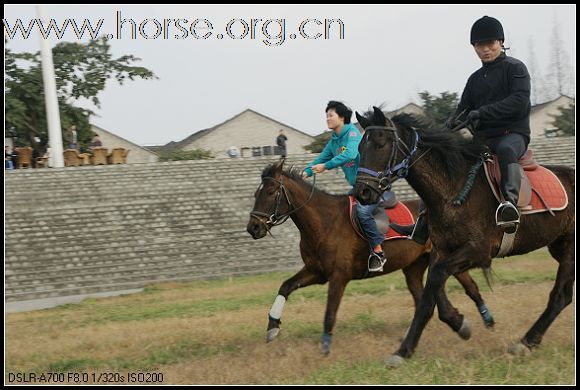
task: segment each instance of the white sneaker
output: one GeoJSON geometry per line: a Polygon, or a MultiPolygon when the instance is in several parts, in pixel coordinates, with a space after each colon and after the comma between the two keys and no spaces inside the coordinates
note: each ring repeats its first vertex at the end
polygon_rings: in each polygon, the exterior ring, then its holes
{"type": "Polygon", "coordinates": [[[383,271],[383,267],[386,262],[386,259],[384,255],[384,252],[380,252],[378,253],[373,251],[369,256],[368,261],[368,266],[369,272],[381,272],[383,271]]]}

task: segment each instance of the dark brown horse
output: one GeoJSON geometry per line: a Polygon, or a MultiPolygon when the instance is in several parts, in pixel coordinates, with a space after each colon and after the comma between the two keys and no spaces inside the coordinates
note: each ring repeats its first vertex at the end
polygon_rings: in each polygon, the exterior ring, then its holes
{"type": "MultiPolygon", "coordinates": [[[[267,330],[267,342],[272,341],[280,332],[280,320],[285,302],[294,290],[314,284],[323,284],[329,282],[328,294],[321,348],[322,353],[329,354],[332,335],[338,308],[347,284],[350,280],[368,278],[387,274],[400,269],[404,272],[408,287],[417,305],[423,289],[423,275],[428,266],[431,245],[429,240],[423,246],[412,240],[398,239],[383,242],[383,248],[388,260],[382,272],[369,273],[367,261],[369,253],[369,244],[354,232],[350,222],[348,208],[349,201],[346,195],[334,196],[320,190],[302,179],[298,171],[283,171],[283,159],[279,163],[266,167],[262,174],[262,182],[255,194],[255,203],[246,229],[255,240],[265,237],[271,226],[282,223],[290,216],[301,233],[300,249],[304,267],[295,275],[282,284],[270,312],[267,330]]],[[[493,319],[482,299],[477,286],[468,273],[457,274],[457,278],[467,293],[474,301],[488,327],[493,326],[493,319]]],[[[418,214],[419,201],[404,202],[416,218],[418,214]]],[[[457,333],[464,339],[469,338],[470,331],[467,326],[457,333]]],[[[440,302],[439,311],[451,310],[451,305],[447,302],[440,302]]]]}
{"type": "MultiPolygon", "coordinates": [[[[399,177],[405,177],[411,186],[427,204],[429,227],[429,234],[437,254],[437,260],[432,262],[423,294],[417,308],[410,328],[398,351],[387,360],[388,365],[399,365],[413,354],[423,330],[433,314],[435,305],[440,296],[445,295],[444,286],[448,277],[476,267],[489,268],[500,247],[503,231],[496,225],[494,217],[498,203],[491,191],[481,169],[475,176],[472,189],[464,203],[458,207],[452,203],[462,190],[469,170],[480,156],[483,148],[482,142],[477,137],[468,142],[447,131],[423,131],[424,125],[411,115],[403,114],[387,119],[381,110],[374,106],[374,111],[364,116],[357,115],[360,124],[367,130],[359,146],[361,157],[360,166],[354,193],[363,204],[374,202],[380,192],[399,177]],[[373,179],[372,172],[382,172],[373,179]]],[[[524,351],[539,345],[545,332],[558,315],[572,300],[575,275],[575,169],[563,166],[548,166],[563,184],[569,201],[568,206],[553,216],[546,212],[523,215],[509,256],[523,254],[547,246],[551,254],[559,264],[556,281],[549,298],[548,306],[536,322],[520,341],[510,346],[510,352],[524,351]]],[[[453,316],[440,318],[454,329],[459,329],[464,317],[452,309],[453,316]]]]}

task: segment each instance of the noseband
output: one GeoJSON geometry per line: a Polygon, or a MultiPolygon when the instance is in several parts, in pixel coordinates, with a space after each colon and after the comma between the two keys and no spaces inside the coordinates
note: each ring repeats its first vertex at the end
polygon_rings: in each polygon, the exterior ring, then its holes
{"type": "Polygon", "coordinates": [[[388,161],[384,170],[379,172],[370,169],[359,167],[357,171],[357,175],[356,182],[361,184],[369,188],[380,195],[385,191],[390,190],[393,182],[400,178],[405,178],[408,174],[412,159],[417,152],[419,140],[419,133],[413,129],[415,136],[415,141],[413,147],[409,148],[405,143],[398,135],[396,128],[387,126],[370,126],[365,129],[365,135],[361,142],[366,142],[365,138],[370,140],[370,131],[375,130],[380,130],[392,133],[393,145],[388,161]],[[399,151],[405,156],[401,162],[398,163],[394,162],[399,151]],[[373,184],[377,184],[377,190],[373,184]],[[362,177],[360,174],[366,174],[362,177]]]}

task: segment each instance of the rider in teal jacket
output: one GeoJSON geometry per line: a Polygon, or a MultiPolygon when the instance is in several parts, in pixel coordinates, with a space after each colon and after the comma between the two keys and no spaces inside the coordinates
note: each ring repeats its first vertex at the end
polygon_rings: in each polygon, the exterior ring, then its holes
{"type": "Polygon", "coordinates": [[[331,138],[323,150],[317,158],[304,169],[309,178],[313,173],[311,167],[321,163],[325,163],[325,168],[329,170],[340,166],[342,169],[349,184],[354,186],[356,181],[357,171],[360,160],[360,156],[358,150],[358,146],[362,138],[360,132],[356,126],[352,124],[345,124],[342,128],[338,136],[333,131],[331,138]]]}
{"type": "MultiPolygon", "coordinates": [[[[349,184],[354,186],[360,161],[358,146],[362,139],[362,135],[356,126],[350,123],[352,111],[341,102],[330,101],[325,111],[327,116],[327,125],[333,132],[331,138],[319,156],[304,169],[303,176],[311,176],[333,168],[341,167],[349,184]]],[[[369,258],[369,272],[382,271],[386,259],[381,245],[384,240],[384,236],[378,229],[373,214],[380,203],[364,205],[357,201],[356,207],[359,221],[372,249],[369,258]]]]}

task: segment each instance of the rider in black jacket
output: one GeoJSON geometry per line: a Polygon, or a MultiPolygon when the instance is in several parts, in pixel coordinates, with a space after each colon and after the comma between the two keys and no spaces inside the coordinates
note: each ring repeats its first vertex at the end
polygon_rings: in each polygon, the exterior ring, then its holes
{"type": "Polygon", "coordinates": [[[447,127],[452,127],[459,120],[463,113],[467,113],[467,119],[480,122],[475,129],[476,135],[481,136],[492,151],[498,155],[501,172],[501,192],[505,200],[499,206],[497,212],[497,224],[503,228],[506,233],[514,233],[519,223],[519,213],[517,205],[521,180],[523,173],[518,161],[525,152],[530,140],[530,76],[524,63],[505,54],[503,26],[496,18],[485,16],[475,22],[471,30],[471,43],[482,62],[482,67],[472,74],[468,80],[457,109],[447,122],[447,127]]]}

